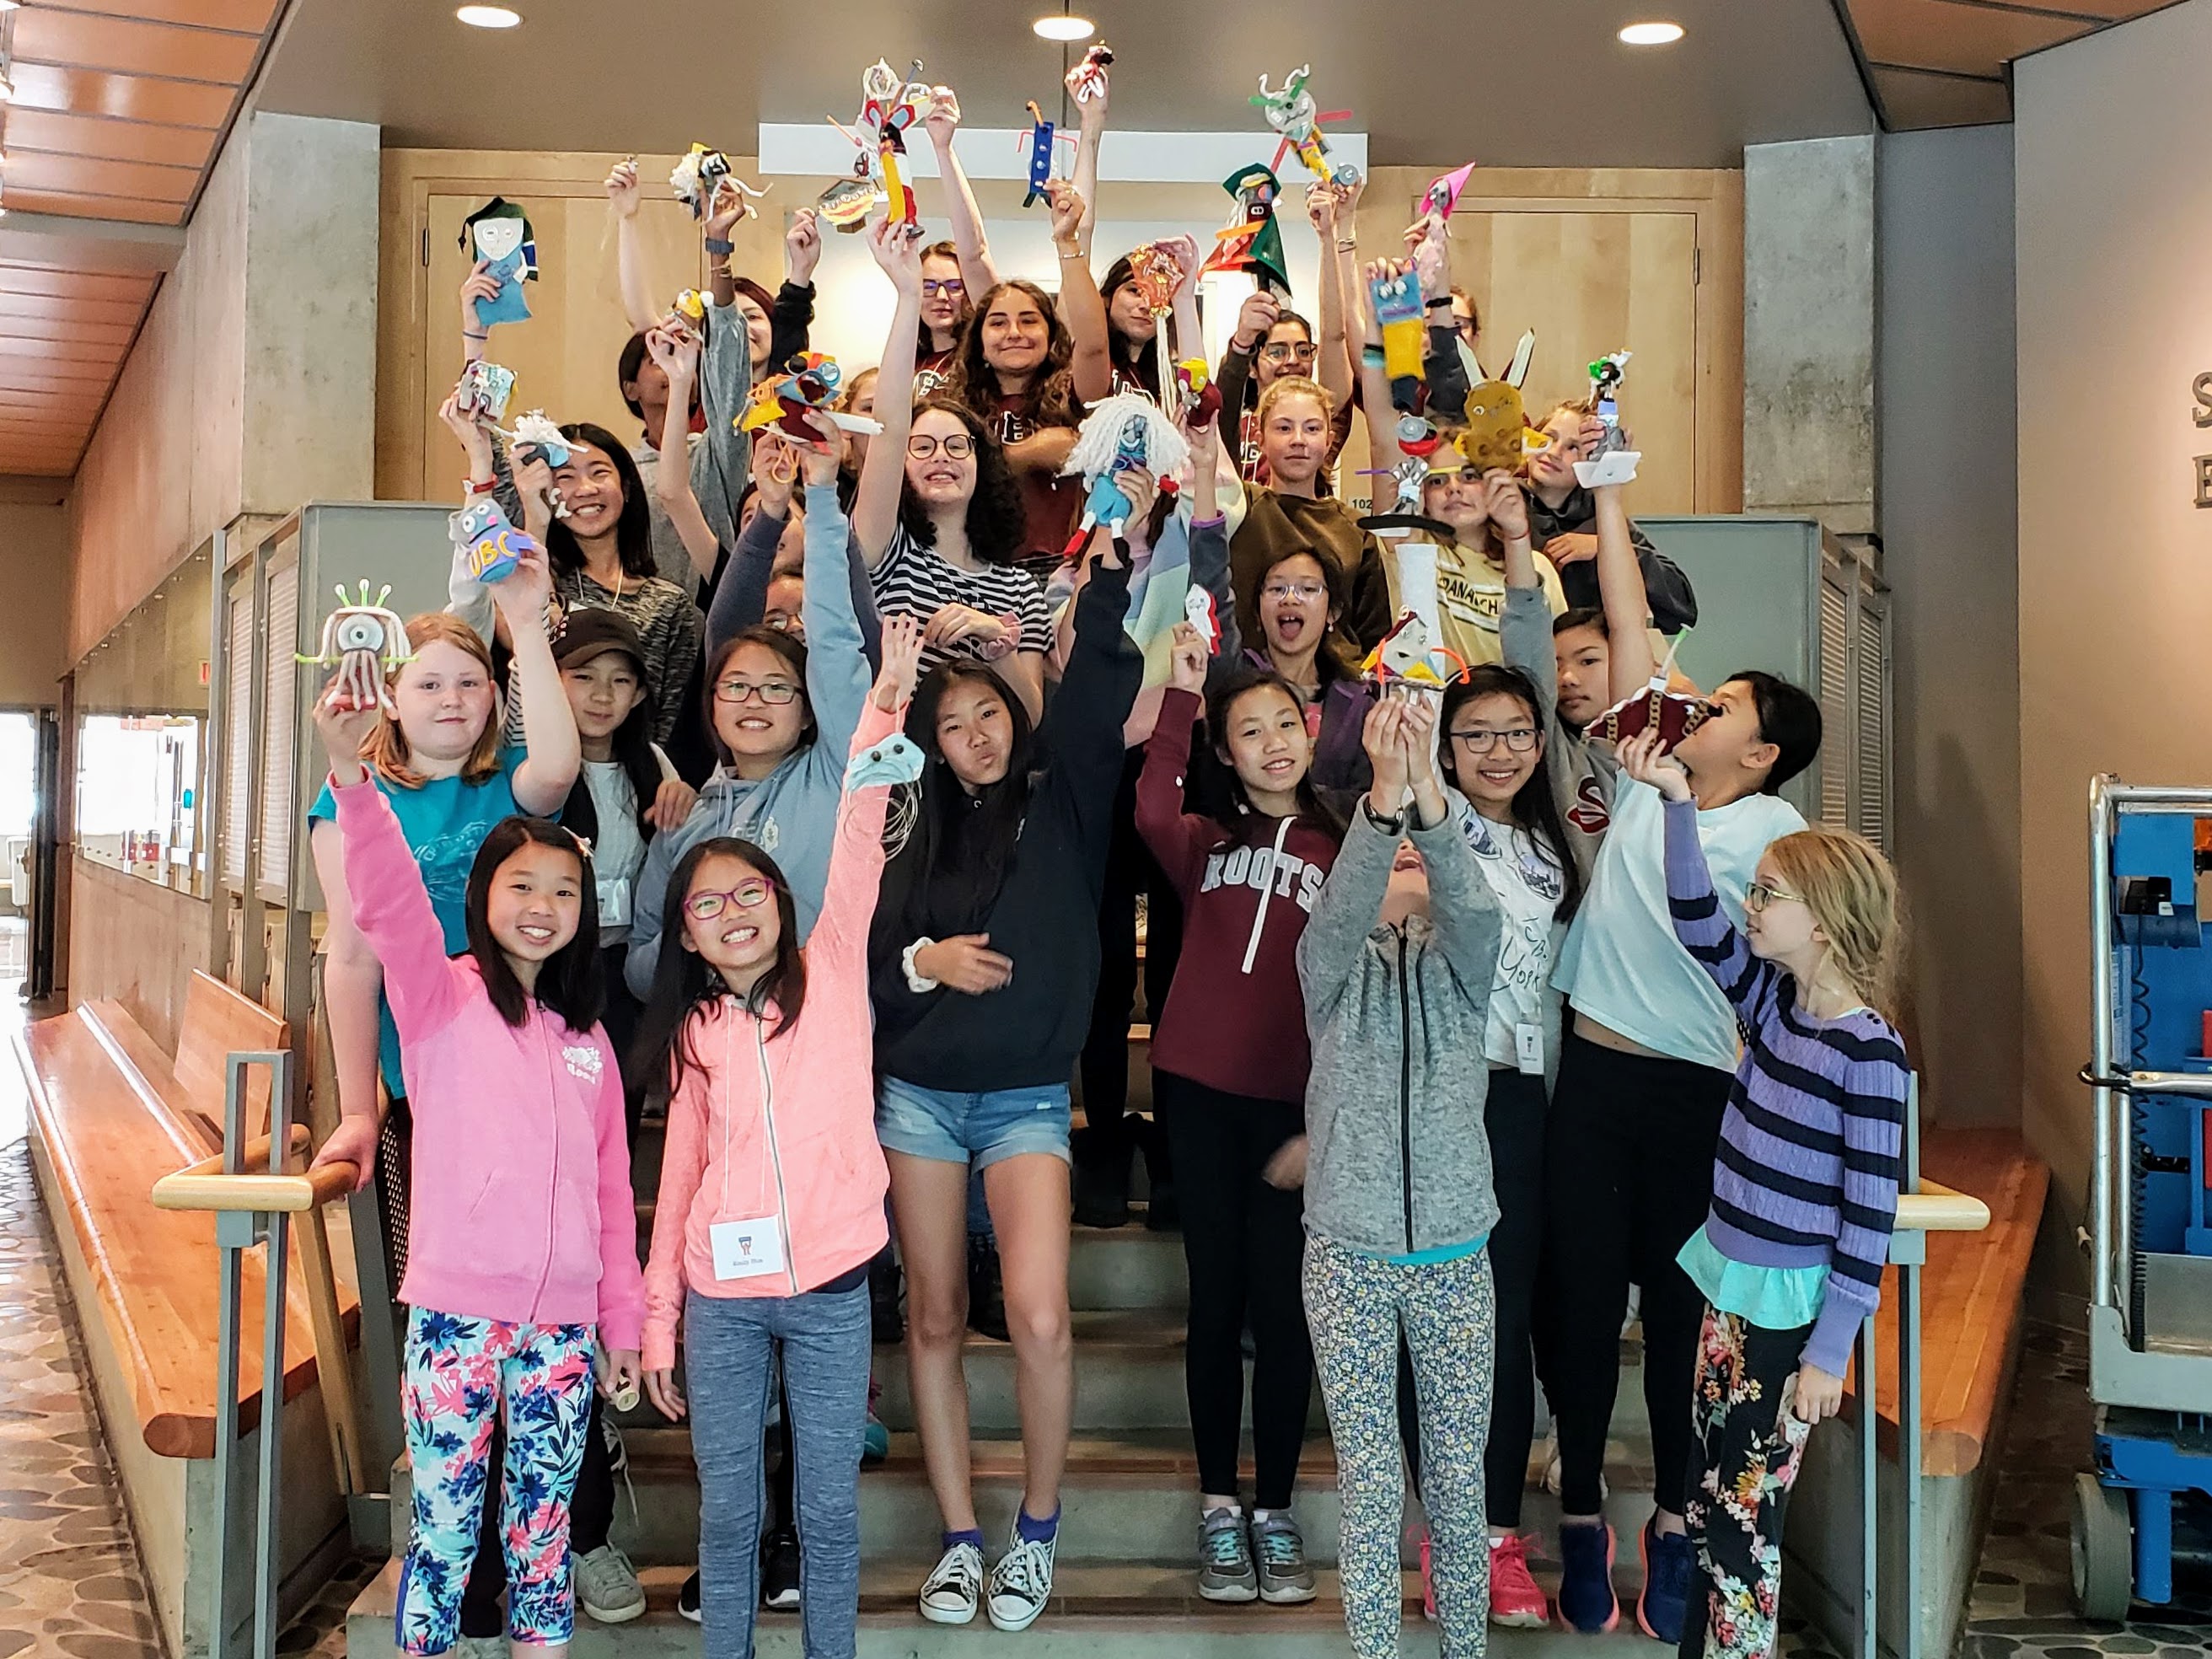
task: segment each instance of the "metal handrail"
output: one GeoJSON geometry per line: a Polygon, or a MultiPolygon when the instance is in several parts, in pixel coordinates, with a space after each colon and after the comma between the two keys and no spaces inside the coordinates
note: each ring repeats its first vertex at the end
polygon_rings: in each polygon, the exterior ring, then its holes
{"type": "MultiPolygon", "coordinates": [[[[288,1051],[233,1052],[227,1058],[223,1152],[161,1178],[153,1188],[152,1202],[163,1210],[214,1212],[220,1267],[215,1452],[216,1479],[209,1659],[230,1659],[235,1650],[231,1612],[235,1540],[230,1522],[240,1480],[239,1369],[244,1254],[258,1243],[265,1244],[258,1487],[252,1553],[254,1594],[248,1650],[254,1659],[274,1659],[279,1631],[277,1602],[285,1334],[289,1297],[290,1218],[306,1218],[312,1255],[327,1276],[330,1256],[319,1207],[346,1197],[358,1176],[355,1165],[340,1162],[295,1173],[284,1168],[293,1154],[306,1151],[307,1130],[289,1123],[291,1056],[288,1051]],[[260,1064],[270,1068],[271,1133],[248,1140],[245,1132],[246,1073],[260,1064]]],[[[352,1491],[352,1382],[332,1296],[328,1310],[316,1299],[318,1372],[331,1419],[333,1455],[342,1485],[352,1491]]]]}

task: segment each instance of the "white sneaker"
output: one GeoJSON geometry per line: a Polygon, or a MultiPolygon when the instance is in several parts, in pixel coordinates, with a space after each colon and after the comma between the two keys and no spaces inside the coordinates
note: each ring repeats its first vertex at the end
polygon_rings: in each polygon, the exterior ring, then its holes
{"type": "Polygon", "coordinates": [[[971,1543],[960,1542],[946,1550],[923,1584],[919,1599],[921,1614],[930,1622],[948,1625],[967,1625],[975,1616],[984,1572],[982,1552],[971,1543]]]}
{"type": "Polygon", "coordinates": [[[1052,1594],[1056,1539],[1040,1541],[1021,1540],[1018,1533],[990,1575],[988,1609],[991,1624],[1002,1632],[1017,1632],[1028,1629],[1043,1611],[1052,1594]]]}

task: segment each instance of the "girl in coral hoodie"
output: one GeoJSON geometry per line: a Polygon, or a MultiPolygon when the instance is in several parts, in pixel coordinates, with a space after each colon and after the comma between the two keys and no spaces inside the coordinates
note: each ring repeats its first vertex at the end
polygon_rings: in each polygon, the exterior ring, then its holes
{"type": "Polygon", "coordinates": [[[331,789],[354,921],[376,955],[399,1036],[416,1151],[407,1268],[398,1297],[409,1308],[402,1399],[416,1500],[394,1623],[403,1654],[441,1654],[453,1648],[487,1489],[494,1422],[504,1412],[508,1433],[502,1490],[509,1640],[560,1656],[573,1632],[568,1504],[584,1450],[598,1340],[610,1351],[599,1382],[611,1395],[635,1388],[642,1306],[620,1070],[602,1029],[595,895],[582,842],[545,819],[510,815],[494,827],[473,860],[464,896],[468,951],[449,959],[441,923],[397,816],[358,758],[379,710],[335,686],[313,709],[331,764],[331,789]]]}
{"type": "Polygon", "coordinates": [[[701,1480],[700,1555],[706,1652],[714,1659],[750,1655],[757,1597],[763,1422],[774,1350],[781,1347],[796,1460],[798,1519],[805,1552],[800,1591],[805,1652],[834,1659],[854,1652],[859,1597],[858,1480],[866,1419],[872,1327],[866,1269],[886,1243],[887,1168],[875,1133],[868,942],[884,861],[885,806],[894,775],[919,776],[921,754],[894,736],[913,691],[923,646],[918,623],[895,617],[884,627],[882,670],[854,737],[818,915],[802,950],[791,886],[774,859],[750,842],[716,836],[692,846],[672,872],[653,993],[640,1033],[641,1057],[672,1076],[667,1138],[647,1270],[642,1360],[648,1397],[672,1420],[693,1409],[692,1443],[701,1480]],[[685,1346],[689,1407],[672,1376],[679,1322],[685,1346]]]}

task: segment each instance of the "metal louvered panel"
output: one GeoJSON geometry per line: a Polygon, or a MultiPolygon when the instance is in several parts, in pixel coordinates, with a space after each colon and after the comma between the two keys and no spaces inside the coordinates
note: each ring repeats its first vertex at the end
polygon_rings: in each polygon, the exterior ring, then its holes
{"type": "Polygon", "coordinates": [[[1823,738],[1819,758],[1819,818],[1821,823],[1840,828],[1850,826],[1849,793],[1851,774],[1850,739],[1854,723],[1851,718],[1850,628],[1853,606],[1843,583],[1850,580],[1852,568],[1824,559],[1820,592],[1819,696],[1823,723],[1823,738]]]}
{"type": "Polygon", "coordinates": [[[1891,741],[1889,622],[1887,599],[1869,592],[1857,606],[1854,660],[1856,684],[1855,779],[1853,827],[1887,853],[1888,843],[1891,741]]]}
{"type": "Polygon", "coordinates": [[[226,695],[223,740],[225,780],[221,868],[223,883],[234,889],[245,879],[251,810],[249,794],[251,750],[249,738],[252,693],[253,614],[252,583],[249,580],[239,583],[228,597],[226,695]]]}
{"type": "Polygon", "coordinates": [[[264,771],[259,812],[258,880],[264,885],[283,891],[289,880],[292,836],[295,686],[299,678],[295,652],[299,568],[296,563],[268,575],[268,657],[263,730],[264,771]]]}

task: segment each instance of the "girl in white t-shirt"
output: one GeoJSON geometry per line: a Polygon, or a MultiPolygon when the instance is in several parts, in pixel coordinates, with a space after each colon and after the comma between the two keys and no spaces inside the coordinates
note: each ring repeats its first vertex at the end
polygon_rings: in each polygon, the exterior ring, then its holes
{"type": "MultiPolygon", "coordinates": [[[[1548,1078],[1557,1067],[1561,1000],[1550,987],[1556,945],[1583,892],[1547,772],[1543,721],[1535,690],[1518,671],[1490,663],[1471,669],[1444,691],[1439,726],[1439,761],[1458,818],[1504,916],[1497,975],[1490,992],[1485,1054],[1490,1070],[1485,1113],[1500,1216],[1488,1243],[1496,1295],[1495,1366],[1486,1474],[1491,1552],[1491,1620],[1499,1626],[1541,1627],[1548,1616],[1547,1601],[1528,1572],[1525,1541],[1516,1534],[1535,1415],[1531,1326],[1537,1270],[1548,1078]]],[[[1412,1410],[1401,1366],[1401,1413],[1412,1410]]]]}

